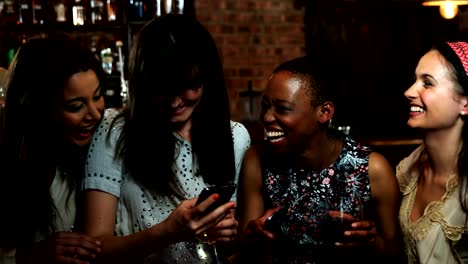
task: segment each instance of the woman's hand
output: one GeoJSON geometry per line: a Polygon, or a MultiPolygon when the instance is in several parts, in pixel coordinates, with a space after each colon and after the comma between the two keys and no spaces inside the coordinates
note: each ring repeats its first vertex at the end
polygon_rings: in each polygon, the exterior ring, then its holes
{"type": "Polygon", "coordinates": [[[337,211],[330,211],[329,213],[331,217],[342,218],[346,221],[351,223],[351,229],[345,230],[343,235],[345,242],[336,242],[335,245],[341,247],[364,247],[374,243],[378,235],[374,222],[370,220],[360,220],[348,214],[344,214],[337,211]]]}
{"type": "Polygon", "coordinates": [[[18,249],[16,256],[16,264],[29,263],[49,263],[54,264],[63,263],[88,264],[93,260],[94,260],[101,250],[102,242],[99,240],[83,234],[71,232],[57,232],[52,236],[38,243],[33,249],[29,250],[18,249]]]}
{"type": "Polygon", "coordinates": [[[190,199],[182,201],[176,209],[170,214],[168,218],[163,221],[174,242],[190,240],[196,237],[204,237],[208,235],[207,231],[213,227],[221,221],[223,222],[221,226],[224,230],[220,233],[224,236],[231,236],[230,232],[237,232],[234,230],[237,226],[237,221],[233,219],[226,219],[233,207],[235,207],[235,202],[229,202],[218,207],[208,214],[204,211],[219,198],[219,194],[214,194],[204,201],[197,205],[196,204],[197,198],[190,199]]]}
{"type": "Polygon", "coordinates": [[[260,238],[262,239],[273,240],[275,237],[275,235],[269,231],[263,228],[267,219],[277,211],[279,210],[279,207],[276,208],[272,208],[265,211],[264,215],[259,218],[249,221],[249,222],[245,231],[244,235],[244,239],[249,240],[255,240],[260,238]]]}
{"type": "Polygon", "coordinates": [[[226,217],[214,226],[209,229],[206,233],[207,233],[207,237],[211,240],[222,242],[230,242],[234,240],[237,236],[237,232],[238,222],[235,218],[234,216],[234,212],[231,210],[229,214],[226,215],[226,217]]]}
{"type": "Polygon", "coordinates": [[[269,231],[264,229],[264,226],[267,219],[277,211],[279,210],[279,207],[275,208],[269,209],[268,208],[262,216],[256,219],[249,221],[241,237],[240,246],[239,246],[235,261],[238,263],[271,263],[271,242],[275,239],[275,235],[269,231]]]}

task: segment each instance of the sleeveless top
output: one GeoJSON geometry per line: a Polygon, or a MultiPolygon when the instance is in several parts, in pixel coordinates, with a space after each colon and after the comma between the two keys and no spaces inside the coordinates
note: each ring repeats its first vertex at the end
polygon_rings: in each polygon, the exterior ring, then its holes
{"type": "Polygon", "coordinates": [[[371,192],[368,171],[368,162],[371,151],[368,147],[361,146],[345,134],[339,134],[345,142],[338,158],[329,167],[319,170],[307,170],[293,167],[279,168],[265,161],[263,184],[265,189],[267,206],[280,206],[282,210],[281,220],[278,227],[273,231],[283,242],[281,247],[288,246],[291,252],[285,261],[285,250],[274,250],[274,254],[278,255],[281,263],[328,263],[330,258],[323,255],[324,249],[330,246],[330,242],[334,243],[334,241],[327,241],[326,236],[320,232],[325,228],[323,222],[329,217],[328,211],[337,210],[340,203],[346,212],[357,218],[362,218],[366,213],[366,209],[370,207],[371,192]],[[323,261],[318,257],[321,250],[323,261]]]}

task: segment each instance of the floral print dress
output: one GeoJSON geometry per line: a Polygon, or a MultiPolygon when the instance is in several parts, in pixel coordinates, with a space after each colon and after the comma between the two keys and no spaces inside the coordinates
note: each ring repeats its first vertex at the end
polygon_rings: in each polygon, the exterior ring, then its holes
{"type": "Polygon", "coordinates": [[[274,250],[274,254],[278,255],[283,263],[329,263],[330,259],[324,252],[332,253],[324,249],[330,249],[330,242],[327,235],[322,232],[325,227],[324,221],[329,219],[328,211],[335,210],[339,211],[339,204],[347,212],[358,218],[366,214],[366,210],[369,206],[371,196],[370,183],[368,175],[368,161],[371,150],[357,143],[346,135],[340,134],[344,141],[343,149],[336,161],[327,168],[316,171],[305,170],[300,168],[279,168],[274,166],[266,161],[263,181],[268,202],[273,207],[278,206],[282,207],[279,226],[274,231],[283,242],[281,248],[289,247],[288,251],[293,253],[285,254],[286,250],[274,250]],[[287,255],[287,260],[283,259],[287,255]]]}

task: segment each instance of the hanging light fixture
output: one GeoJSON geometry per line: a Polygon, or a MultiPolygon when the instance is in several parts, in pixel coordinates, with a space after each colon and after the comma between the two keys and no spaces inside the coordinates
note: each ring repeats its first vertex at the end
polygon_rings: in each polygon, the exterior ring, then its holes
{"type": "Polygon", "coordinates": [[[446,19],[451,19],[455,17],[457,15],[458,11],[458,6],[463,5],[467,5],[468,1],[449,0],[445,0],[443,1],[426,1],[421,4],[424,6],[439,6],[439,10],[442,17],[446,19]]]}

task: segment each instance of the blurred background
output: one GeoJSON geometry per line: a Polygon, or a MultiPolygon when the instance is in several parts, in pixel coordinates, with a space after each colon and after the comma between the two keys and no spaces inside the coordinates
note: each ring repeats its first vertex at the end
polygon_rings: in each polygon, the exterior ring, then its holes
{"type": "Polygon", "coordinates": [[[259,102],[261,93],[272,70],[280,63],[296,57],[308,54],[332,63],[339,91],[336,116],[333,121],[338,126],[350,127],[350,134],[365,141],[418,138],[413,132],[406,127],[407,107],[403,92],[412,84],[415,67],[419,58],[438,40],[466,40],[468,35],[468,6],[465,1],[453,1],[458,7],[457,13],[450,19],[442,17],[438,5],[425,6],[421,0],[190,0],[52,0],[0,0],[0,67],[7,68],[17,48],[29,38],[56,30],[68,32],[93,50],[101,60],[109,75],[108,106],[120,107],[121,82],[126,79],[128,53],[134,33],[149,19],[167,13],[182,13],[195,16],[205,25],[215,38],[224,64],[226,81],[231,100],[233,119],[246,123],[254,134],[261,134],[257,129],[259,102]],[[118,52],[118,40],[121,44],[122,56],[118,52]]]}

